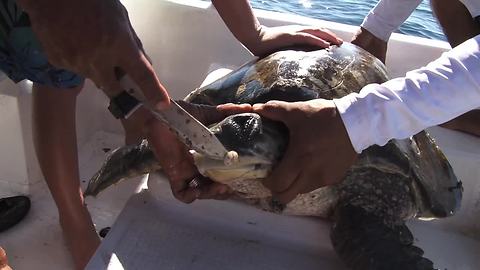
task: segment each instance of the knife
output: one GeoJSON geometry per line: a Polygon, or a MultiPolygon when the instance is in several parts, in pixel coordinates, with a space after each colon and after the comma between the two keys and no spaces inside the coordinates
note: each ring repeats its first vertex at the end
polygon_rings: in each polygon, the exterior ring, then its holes
{"type": "MultiPolygon", "coordinates": [[[[147,102],[143,102],[144,98],[138,86],[128,75],[124,75],[120,80],[120,84],[124,90],[139,102],[139,106],[134,106],[138,108],[142,106],[152,113],[153,116],[167,125],[177,136],[183,143],[192,149],[209,157],[215,159],[223,160],[228,152],[221,142],[219,140],[210,130],[173,100],[170,98],[170,107],[160,110],[150,106],[147,102]]],[[[132,114],[135,109],[134,109],[128,114],[132,114]]]]}

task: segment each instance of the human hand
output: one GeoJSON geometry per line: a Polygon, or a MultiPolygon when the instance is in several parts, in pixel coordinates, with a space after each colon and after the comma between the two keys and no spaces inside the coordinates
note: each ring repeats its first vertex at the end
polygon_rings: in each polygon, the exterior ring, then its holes
{"type": "MultiPolygon", "coordinates": [[[[194,164],[193,159],[188,151],[189,149],[182,143],[178,139],[162,122],[153,120],[147,123],[147,139],[152,145],[158,160],[169,180],[173,194],[179,200],[186,203],[190,203],[197,199],[226,199],[232,194],[232,190],[228,186],[218,183],[213,182],[200,176],[194,164]],[[188,187],[188,182],[195,178],[202,180],[202,185],[198,188],[188,187]]],[[[206,125],[218,122],[229,115],[239,113],[248,112],[252,109],[250,105],[237,105],[229,104],[217,106],[196,105],[185,102],[178,103],[196,118],[206,125]]]]}
{"type": "Polygon", "coordinates": [[[11,269],[8,265],[8,260],[5,252],[3,248],[0,245],[0,270],[11,270],[11,269]]]}
{"type": "Polygon", "coordinates": [[[125,7],[117,0],[52,0],[48,1],[28,0],[19,0],[20,5],[28,13],[35,33],[40,41],[49,60],[53,65],[65,68],[89,78],[110,97],[120,92],[122,88],[117,81],[115,70],[119,69],[126,73],[137,83],[149,102],[160,109],[169,104],[168,94],[159,81],[152,66],[147,59],[143,51],[141,43],[131,25],[125,7]]]}
{"type": "Polygon", "coordinates": [[[386,57],[387,47],[387,42],[383,40],[378,38],[361,26],[354,36],[351,42],[352,43],[366,50],[376,57],[385,64],[386,57]]]}
{"type": "Polygon", "coordinates": [[[290,26],[270,27],[261,26],[258,39],[246,45],[248,48],[254,55],[261,56],[271,53],[282,48],[297,45],[304,45],[313,46],[321,48],[326,48],[332,45],[340,45],[343,41],[332,32],[326,29],[314,27],[310,26],[311,27],[296,25],[288,25],[290,26]]]}
{"type": "Polygon", "coordinates": [[[283,122],[289,128],[289,142],[288,147],[283,158],[264,182],[265,186],[271,190],[274,197],[282,203],[287,203],[294,199],[298,194],[306,193],[324,186],[339,183],[356,158],[356,153],[352,146],[346,130],[334,104],[331,100],[316,99],[304,102],[294,102],[270,101],[264,104],[257,104],[253,105],[253,111],[270,119],[283,122]]]}

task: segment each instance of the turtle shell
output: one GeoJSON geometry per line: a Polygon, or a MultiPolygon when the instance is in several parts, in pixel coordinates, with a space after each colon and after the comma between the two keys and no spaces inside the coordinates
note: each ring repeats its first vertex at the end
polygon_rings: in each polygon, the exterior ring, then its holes
{"type": "MultiPolygon", "coordinates": [[[[386,69],[383,63],[366,51],[350,43],[344,43],[340,46],[332,46],[327,49],[312,51],[286,50],[274,53],[262,59],[249,62],[227,75],[208,85],[194,91],[186,97],[186,101],[199,104],[217,105],[227,103],[248,104],[263,103],[271,100],[294,101],[304,101],[318,98],[329,99],[339,98],[352,92],[358,92],[367,84],[385,82],[388,78],[386,69]]],[[[451,215],[459,208],[461,199],[461,185],[455,176],[449,163],[432,138],[424,131],[409,139],[401,140],[393,140],[383,147],[374,146],[363,152],[354,167],[374,167],[383,172],[403,175],[412,181],[405,187],[410,189],[416,206],[415,213],[409,213],[408,216],[429,217],[443,217],[451,215]]],[[[324,197],[337,196],[336,188],[323,188],[312,193],[308,199],[298,198],[290,204],[291,211],[285,212],[297,214],[318,214],[318,209],[322,209],[320,216],[325,214],[329,211],[322,208],[330,208],[336,201],[324,197]],[[306,204],[310,205],[317,210],[310,211],[306,204]],[[312,196],[319,197],[312,201],[312,196]]],[[[243,179],[232,186],[245,194],[252,193],[249,197],[263,197],[266,191],[251,182],[244,183],[243,179]]],[[[278,130],[271,138],[263,141],[275,140],[278,145],[287,144],[279,140],[278,130]]],[[[224,143],[231,143],[242,132],[237,130],[224,143]]],[[[289,132],[280,131],[286,142],[289,132]]],[[[284,147],[280,147],[277,159],[281,158],[284,147]]],[[[245,146],[245,141],[240,142],[245,146]]],[[[269,126],[268,122],[263,126],[269,126]]]]}

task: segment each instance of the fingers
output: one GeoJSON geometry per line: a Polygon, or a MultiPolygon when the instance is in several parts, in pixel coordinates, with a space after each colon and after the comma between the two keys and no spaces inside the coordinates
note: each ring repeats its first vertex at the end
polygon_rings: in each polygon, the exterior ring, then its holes
{"type": "MultiPolygon", "coordinates": [[[[191,157],[186,148],[169,129],[167,126],[155,119],[150,119],[147,123],[146,135],[153,148],[158,160],[169,180],[173,195],[179,200],[186,203],[190,203],[197,199],[227,199],[233,193],[231,189],[225,185],[213,182],[199,175],[191,157]],[[188,182],[195,178],[203,183],[197,188],[188,186],[188,182]]],[[[197,105],[179,101],[179,104],[196,117],[202,120],[211,121],[215,119],[222,120],[227,114],[240,112],[251,111],[251,105],[228,105],[224,106],[219,109],[213,106],[197,105]]]]}
{"type": "Polygon", "coordinates": [[[211,199],[224,200],[229,198],[233,193],[233,191],[227,186],[223,184],[214,182],[210,180],[210,182],[200,186],[200,195],[197,199],[211,199]]]}
{"type": "Polygon", "coordinates": [[[301,172],[300,174],[296,176],[296,178],[291,180],[292,182],[289,188],[279,193],[272,193],[273,197],[274,198],[279,201],[283,204],[287,204],[288,203],[294,199],[300,194],[302,193],[303,187],[305,180],[301,172]]]}
{"type": "MultiPolygon", "coordinates": [[[[293,199],[298,194],[296,185],[294,189],[292,189],[292,185],[294,185],[301,172],[299,168],[302,168],[301,164],[297,164],[300,157],[295,150],[290,144],[284,156],[272,172],[269,177],[264,180],[263,183],[266,187],[272,191],[272,195],[283,203],[286,203],[293,199]]],[[[289,125],[293,103],[284,102],[282,101],[270,101],[264,104],[255,104],[253,107],[253,111],[273,120],[284,122],[288,127],[289,125]]],[[[295,140],[293,135],[291,133],[290,140],[295,140]]]]}
{"type": "MultiPolygon", "coordinates": [[[[319,188],[330,183],[335,183],[335,181],[323,181],[322,175],[318,168],[317,164],[306,166],[301,170],[296,178],[292,182],[288,189],[287,189],[282,192],[274,194],[274,198],[284,204],[288,203],[294,199],[300,194],[307,193],[319,188]]],[[[308,164],[308,160],[311,160],[313,157],[309,158],[304,158],[303,161],[296,164],[298,167],[302,164],[308,164]]]]}
{"type": "Polygon", "coordinates": [[[178,191],[171,189],[178,195],[184,202],[188,203],[192,202],[196,199],[210,199],[223,200],[227,199],[234,193],[232,189],[227,186],[223,184],[214,182],[207,178],[200,175],[198,175],[191,180],[190,179],[188,186],[182,190],[178,191]],[[190,181],[195,181],[195,186],[190,186],[190,181]]]}
{"type": "Polygon", "coordinates": [[[300,45],[310,45],[322,48],[328,48],[331,44],[338,45],[342,44],[343,40],[338,37],[332,32],[326,29],[314,28],[301,28],[303,29],[298,29],[291,35],[285,37],[290,40],[285,43],[300,45]]]}
{"type": "Polygon", "coordinates": [[[297,33],[296,36],[295,44],[306,44],[319,47],[322,48],[328,48],[331,44],[327,41],[323,39],[313,35],[306,33],[297,33]]]}
{"type": "Polygon", "coordinates": [[[218,122],[222,120],[228,116],[236,114],[252,112],[253,110],[251,105],[249,104],[234,104],[230,103],[228,104],[219,105],[217,106],[212,108],[213,110],[209,113],[203,113],[203,114],[200,119],[203,123],[208,125],[214,123],[218,122]]]}
{"type": "Polygon", "coordinates": [[[218,122],[222,120],[226,117],[230,115],[241,113],[250,112],[252,111],[252,106],[248,104],[243,104],[239,105],[233,104],[227,104],[215,106],[204,105],[194,104],[183,101],[178,101],[179,105],[180,105],[197,119],[204,124],[207,125],[218,122]]]}
{"type": "Polygon", "coordinates": [[[5,268],[6,269],[10,269],[6,267],[8,267],[8,262],[7,255],[5,251],[1,246],[0,249],[0,269],[4,269],[4,266],[5,268]]]}
{"type": "Polygon", "coordinates": [[[169,179],[173,195],[182,202],[189,203],[194,201],[199,196],[198,191],[187,188],[187,181],[192,179],[198,172],[193,164],[193,160],[185,147],[169,129],[169,128],[159,121],[155,119],[150,119],[146,124],[146,136],[153,149],[156,156],[165,173],[169,179]]]}
{"type": "Polygon", "coordinates": [[[343,43],[343,41],[342,39],[338,37],[331,31],[327,29],[320,29],[316,28],[318,29],[305,29],[300,32],[302,32],[307,33],[313,36],[317,37],[335,45],[339,45],[343,43]]]}
{"type": "Polygon", "coordinates": [[[177,199],[185,203],[191,203],[197,199],[201,198],[202,192],[200,189],[196,188],[192,188],[188,187],[188,182],[184,177],[178,178],[172,178],[169,174],[169,181],[172,193],[176,199],[177,199]]]}
{"type": "Polygon", "coordinates": [[[253,111],[252,106],[249,104],[240,104],[226,103],[228,104],[223,104],[216,106],[216,110],[218,110],[223,116],[224,117],[235,114],[249,112],[253,111]]]}
{"type": "Polygon", "coordinates": [[[129,59],[128,63],[122,65],[122,69],[131,77],[133,81],[137,84],[144,94],[147,100],[153,105],[159,109],[166,108],[169,104],[169,98],[168,94],[166,90],[160,83],[152,66],[148,60],[143,53],[142,54],[138,48],[138,59],[129,59]]]}
{"type": "MultiPolygon", "coordinates": [[[[275,198],[279,195],[289,191],[296,180],[300,176],[302,165],[297,163],[299,159],[300,160],[293,149],[289,147],[285,155],[279,163],[274,169],[268,178],[267,178],[262,182],[267,188],[271,190],[273,195],[275,198]]],[[[286,201],[282,201],[282,202],[286,203],[286,201]]]]}
{"type": "Polygon", "coordinates": [[[260,115],[277,121],[288,122],[288,115],[291,110],[291,107],[292,103],[285,102],[281,101],[270,101],[264,104],[254,104],[252,108],[254,112],[260,114],[260,115]]]}
{"type": "Polygon", "coordinates": [[[223,184],[215,183],[199,174],[193,162],[192,158],[183,144],[177,140],[176,136],[162,123],[152,118],[147,124],[148,128],[146,131],[146,135],[153,148],[158,160],[169,180],[173,195],[179,200],[185,203],[190,203],[198,199],[226,199],[232,194],[232,190],[223,184]],[[201,183],[198,188],[188,186],[188,183],[195,178],[201,183]]]}

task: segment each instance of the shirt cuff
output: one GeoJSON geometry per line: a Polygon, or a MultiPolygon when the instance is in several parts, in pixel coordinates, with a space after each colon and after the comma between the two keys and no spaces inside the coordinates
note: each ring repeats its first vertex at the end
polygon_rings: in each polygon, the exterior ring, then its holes
{"type": "Polygon", "coordinates": [[[378,19],[377,15],[372,11],[370,11],[366,17],[364,19],[361,25],[361,27],[367,30],[371,33],[376,37],[382,40],[387,42],[389,39],[391,35],[396,29],[392,29],[388,27],[385,23],[378,19]]]}
{"type": "Polygon", "coordinates": [[[357,153],[361,153],[365,149],[373,143],[368,142],[368,138],[372,137],[367,134],[370,130],[368,124],[361,109],[361,106],[353,106],[357,101],[357,93],[352,93],[339,99],[334,99],[333,101],[341,117],[351,142],[354,149],[357,153]]]}

